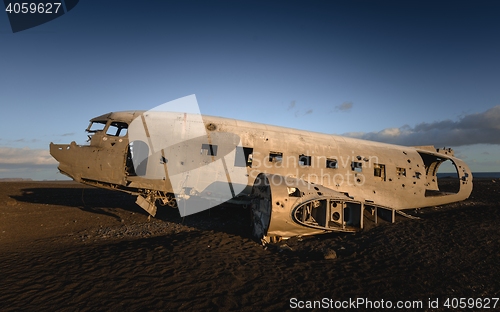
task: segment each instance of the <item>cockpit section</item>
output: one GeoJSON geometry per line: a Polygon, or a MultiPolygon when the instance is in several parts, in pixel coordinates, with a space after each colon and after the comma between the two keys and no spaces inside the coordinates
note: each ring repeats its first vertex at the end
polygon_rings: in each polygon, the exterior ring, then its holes
{"type": "Polygon", "coordinates": [[[152,215],[156,213],[155,200],[160,199],[163,205],[175,206],[174,196],[168,191],[172,188],[168,179],[154,180],[145,178],[146,168],[149,152],[147,144],[141,141],[129,142],[129,126],[135,118],[141,118],[143,111],[133,111],[129,112],[122,112],[110,113],[93,118],[86,130],[88,137],[87,144],[79,145],[75,142],[68,144],[50,144],[50,153],[59,163],[58,170],[78,182],[98,187],[123,191],[138,196],[138,204],[152,215]]]}
{"type": "Polygon", "coordinates": [[[89,125],[86,130],[88,139],[87,142],[90,142],[90,145],[97,146],[108,140],[115,141],[113,138],[121,138],[122,140],[127,137],[127,132],[130,121],[123,121],[117,120],[108,114],[108,115],[99,116],[91,120],[89,125]]]}
{"type": "MultiPolygon", "coordinates": [[[[113,184],[126,185],[126,180],[127,172],[131,172],[128,166],[131,161],[127,158],[130,156],[128,137],[128,128],[130,123],[135,117],[139,116],[141,112],[120,112],[118,113],[110,113],[93,118],[86,129],[88,139],[87,144],[79,145],[74,142],[67,144],[55,144],[51,143],[50,150],[53,157],[59,161],[59,170],[64,174],[80,182],[86,183],[86,181],[96,181],[100,183],[109,183],[113,184]]],[[[92,182],[86,184],[96,184],[92,182]]]]}

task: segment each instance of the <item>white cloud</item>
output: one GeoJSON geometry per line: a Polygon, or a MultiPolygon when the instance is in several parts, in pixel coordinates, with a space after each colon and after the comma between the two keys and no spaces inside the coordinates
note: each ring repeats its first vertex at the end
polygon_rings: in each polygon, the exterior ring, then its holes
{"type": "Polygon", "coordinates": [[[50,154],[48,150],[42,149],[18,148],[4,147],[0,147],[0,165],[20,165],[31,166],[50,165],[54,165],[58,163],[50,154]]]}
{"type": "Polygon", "coordinates": [[[380,132],[381,134],[382,135],[388,137],[397,137],[401,135],[402,133],[402,131],[398,128],[388,128],[386,129],[385,129],[380,132]]]}
{"type": "Polygon", "coordinates": [[[353,132],[342,134],[346,136],[388,143],[412,146],[413,145],[433,145],[437,147],[446,146],[461,146],[477,144],[500,144],[500,104],[486,111],[481,113],[465,115],[461,117],[457,121],[447,120],[430,123],[421,123],[412,128],[406,125],[399,128],[389,128],[376,132],[370,132],[366,133],[358,132],[353,132]]]}

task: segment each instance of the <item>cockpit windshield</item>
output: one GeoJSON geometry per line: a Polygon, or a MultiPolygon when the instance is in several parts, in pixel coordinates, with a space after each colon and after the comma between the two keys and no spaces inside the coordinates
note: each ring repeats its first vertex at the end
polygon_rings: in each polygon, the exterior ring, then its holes
{"type": "Polygon", "coordinates": [[[104,130],[104,129],[106,125],[106,121],[94,121],[92,122],[91,122],[86,130],[87,132],[91,133],[95,133],[98,131],[104,130]]]}
{"type": "Polygon", "coordinates": [[[122,137],[126,136],[128,127],[128,123],[118,121],[100,120],[93,120],[89,125],[86,130],[89,133],[88,138],[88,142],[90,142],[95,134],[99,132],[101,133],[100,136],[115,137],[122,137]]]}
{"type": "Polygon", "coordinates": [[[127,133],[128,124],[121,122],[112,122],[109,126],[106,132],[107,135],[110,136],[125,136],[127,133]]]}

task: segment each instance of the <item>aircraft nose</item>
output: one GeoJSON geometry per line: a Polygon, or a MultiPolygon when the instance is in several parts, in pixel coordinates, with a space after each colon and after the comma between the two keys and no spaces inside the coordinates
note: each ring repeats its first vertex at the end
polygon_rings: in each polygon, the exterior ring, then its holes
{"type": "Polygon", "coordinates": [[[58,170],[59,168],[60,172],[70,177],[71,178],[76,180],[74,174],[73,169],[75,168],[74,163],[76,158],[74,154],[76,151],[77,146],[75,142],[71,142],[71,144],[55,144],[51,142],[50,145],[50,152],[51,156],[55,158],[59,163],[58,170]]]}

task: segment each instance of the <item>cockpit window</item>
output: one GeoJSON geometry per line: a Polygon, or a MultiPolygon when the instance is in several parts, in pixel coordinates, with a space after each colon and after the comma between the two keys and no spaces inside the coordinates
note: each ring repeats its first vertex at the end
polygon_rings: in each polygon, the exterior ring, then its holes
{"type": "Polygon", "coordinates": [[[93,121],[95,122],[91,122],[87,129],[87,132],[91,133],[95,133],[104,129],[106,125],[106,122],[104,121],[93,121]]]}
{"type": "Polygon", "coordinates": [[[125,136],[127,132],[128,124],[121,122],[112,122],[108,128],[106,132],[107,135],[112,136],[125,136]]]}

